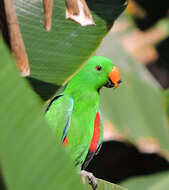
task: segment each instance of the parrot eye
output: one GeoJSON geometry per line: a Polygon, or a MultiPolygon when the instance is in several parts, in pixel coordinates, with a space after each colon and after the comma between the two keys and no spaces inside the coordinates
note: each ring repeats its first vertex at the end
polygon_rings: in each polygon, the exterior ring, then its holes
{"type": "Polygon", "coordinates": [[[96,66],[96,70],[100,71],[102,68],[101,66],[96,66]]]}

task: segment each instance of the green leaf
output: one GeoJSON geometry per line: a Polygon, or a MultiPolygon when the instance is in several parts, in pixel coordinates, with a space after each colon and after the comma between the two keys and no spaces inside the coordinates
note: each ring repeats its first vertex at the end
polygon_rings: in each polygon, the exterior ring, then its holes
{"type": "Polygon", "coordinates": [[[108,57],[115,62],[115,64],[119,67],[122,74],[122,84],[120,84],[119,88],[115,90],[112,90],[104,88],[101,94],[101,108],[103,115],[104,120],[110,121],[115,127],[118,132],[120,132],[124,139],[136,144],[141,151],[149,153],[156,152],[164,155],[167,157],[169,150],[169,129],[165,112],[163,105],[163,95],[162,90],[159,85],[151,75],[146,69],[145,67],[138,63],[133,59],[129,56],[125,52],[118,43],[113,35],[109,35],[103,42],[100,48],[97,52],[98,55],[102,55],[108,57]]]}
{"type": "Polygon", "coordinates": [[[54,0],[53,12],[52,21],[52,28],[49,33],[44,29],[42,23],[43,15],[42,0],[32,0],[28,1],[22,0],[14,0],[15,5],[21,31],[26,48],[27,53],[29,58],[31,69],[31,77],[38,79],[42,81],[53,83],[57,85],[61,85],[66,80],[81,66],[96,49],[113,24],[115,20],[125,8],[125,0],[97,0],[87,1],[89,7],[95,20],[96,26],[91,26],[83,27],[78,24],[71,21],[65,19],[65,0],[54,0]]]}
{"type": "MultiPolygon", "coordinates": [[[[1,67],[0,72],[0,99],[1,101],[0,118],[1,123],[0,128],[0,164],[2,173],[8,190],[49,190],[69,190],[73,187],[74,190],[84,189],[80,181],[81,181],[80,177],[76,174],[72,162],[61,146],[56,144],[55,134],[53,132],[47,124],[42,115],[40,117],[42,103],[31,89],[26,80],[20,77],[18,71],[16,70],[14,62],[3,42],[0,37],[0,56],[1,54],[0,63],[1,67]]],[[[125,189],[116,185],[100,180],[99,181],[99,186],[98,190],[125,190],[125,189]]],[[[91,189],[91,186],[87,186],[86,189],[91,189]]]]}
{"type": "Polygon", "coordinates": [[[121,183],[121,185],[122,185],[130,189],[131,190],[149,190],[165,190],[169,189],[169,172],[161,172],[161,173],[150,175],[146,175],[144,176],[131,178],[121,183]]]}
{"type": "Polygon", "coordinates": [[[0,56],[1,54],[0,63],[1,67],[0,72],[0,97],[1,101],[0,118],[1,123],[0,128],[0,164],[8,189],[17,190],[35,189],[37,190],[48,189],[52,190],[61,189],[70,189],[71,185],[75,189],[83,189],[83,188],[80,182],[80,177],[76,175],[71,161],[60,146],[56,144],[55,136],[50,129],[43,118],[43,116],[40,117],[41,107],[41,103],[29,86],[25,80],[20,77],[15,67],[11,56],[0,39],[0,56]]]}

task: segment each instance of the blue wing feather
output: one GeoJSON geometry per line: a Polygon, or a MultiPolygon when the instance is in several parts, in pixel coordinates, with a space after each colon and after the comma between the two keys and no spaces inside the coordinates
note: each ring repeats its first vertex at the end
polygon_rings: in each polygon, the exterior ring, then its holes
{"type": "Polygon", "coordinates": [[[53,126],[52,128],[56,134],[56,136],[58,143],[63,143],[64,140],[67,135],[69,126],[70,126],[71,118],[73,107],[74,102],[72,98],[61,94],[62,95],[55,96],[48,105],[46,109],[46,115],[45,113],[46,118],[51,126],[53,126]],[[59,126],[58,123],[58,122],[60,122],[59,126]],[[63,108],[64,106],[64,110],[63,108]]]}
{"type": "Polygon", "coordinates": [[[71,102],[72,104],[69,110],[68,115],[68,119],[64,128],[61,140],[61,142],[62,144],[67,134],[69,125],[70,125],[71,117],[72,112],[73,108],[73,100],[71,97],[71,102]]]}

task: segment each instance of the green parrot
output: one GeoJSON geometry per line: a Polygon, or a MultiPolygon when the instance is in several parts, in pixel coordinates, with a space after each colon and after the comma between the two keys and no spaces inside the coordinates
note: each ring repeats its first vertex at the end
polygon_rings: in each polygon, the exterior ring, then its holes
{"type": "Polygon", "coordinates": [[[104,86],[110,88],[112,87],[117,88],[121,81],[120,77],[120,73],[117,67],[107,58],[100,56],[93,56],[88,62],[68,83],[65,88],[63,92],[58,95],[51,100],[47,107],[45,116],[50,124],[56,136],[56,141],[62,144],[68,152],[74,163],[74,165],[81,169],[81,175],[87,175],[89,179],[90,183],[94,190],[97,186],[97,182],[92,174],[84,170],[87,166],[95,154],[96,155],[99,151],[102,143],[103,135],[103,127],[99,105],[99,95],[100,89],[104,86]]]}

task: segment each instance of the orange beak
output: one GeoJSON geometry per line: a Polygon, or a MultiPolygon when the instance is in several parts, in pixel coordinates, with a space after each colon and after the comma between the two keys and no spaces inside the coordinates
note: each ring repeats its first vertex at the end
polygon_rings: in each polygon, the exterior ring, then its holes
{"type": "Polygon", "coordinates": [[[121,78],[119,69],[115,66],[114,66],[111,72],[110,71],[109,77],[111,81],[114,85],[114,88],[117,88],[121,82],[121,78]]]}

